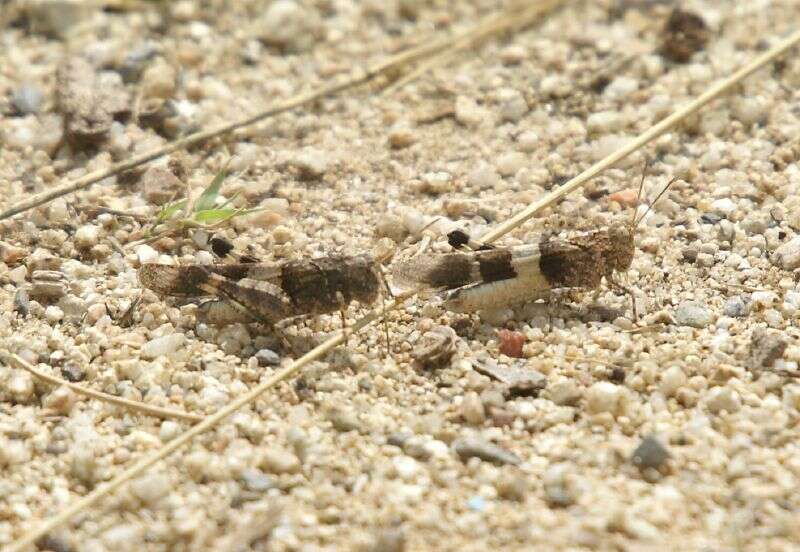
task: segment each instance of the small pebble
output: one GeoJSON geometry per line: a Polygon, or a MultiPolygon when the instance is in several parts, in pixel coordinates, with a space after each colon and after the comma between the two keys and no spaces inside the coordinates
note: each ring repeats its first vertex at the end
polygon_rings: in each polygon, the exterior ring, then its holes
{"type": "Polygon", "coordinates": [[[524,153],[516,151],[511,151],[499,155],[496,160],[495,164],[496,168],[500,175],[506,177],[514,175],[527,165],[527,157],[524,153]]]}
{"type": "Polygon", "coordinates": [[[521,152],[530,153],[536,151],[540,144],[540,138],[534,131],[525,131],[517,137],[517,147],[521,152]]]}
{"type": "Polygon", "coordinates": [[[499,91],[498,96],[498,100],[500,104],[500,115],[502,120],[510,122],[517,122],[528,112],[529,107],[524,97],[518,90],[506,88],[499,91]]]}
{"type": "Polygon", "coordinates": [[[402,149],[410,146],[417,140],[412,130],[406,126],[399,126],[394,128],[390,131],[388,139],[390,146],[394,149],[402,149]]]}
{"type": "Polygon", "coordinates": [[[639,199],[637,190],[630,188],[613,193],[608,196],[609,201],[615,202],[625,207],[635,207],[639,199]]]}
{"type": "Polygon", "coordinates": [[[714,317],[713,313],[702,305],[693,301],[683,301],[675,308],[674,315],[677,324],[697,328],[703,328],[708,326],[714,321],[714,317]]]}
{"type": "Polygon", "coordinates": [[[568,466],[565,464],[558,464],[548,468],[543,475],[542,480],[546,501],[550,507],[556,507],[561,508],[573,505],[577,500],[578,496],[577,491],[577,487],[571,483],[571,478],[568,473],[568,466]]]}
{"type": "Polygon", "coordinates": [[[411,355],[414,360],[421,367],[428,370],[432,370],[444,367],[449,363],[455,351],[458,338],[454,330],[447,326],[437,326],[432,329],[424,333],[414,345],[411,355]]]}
{"type": "Polygon", "coordinates": [[[742,296],[737,295],[728,299],[723,309],[723,314],[726,316],[736,318],[741,318],[747,316],[749,310],[749,302],[742,296]]]}
{"type": "Polygon", "coordinates": [[[144,173],[141,178],[141,187],[143,195],[148,202],[158,206],[163,205],[180,197],[184,185],[172,172],[166,168],[157,166],[150,166],[144,173]]]}
{"type": "Polygon", "coordinates": [[[269,349],[261,349],[254,355],[260,367],[276,366],[280,364],[280,356],[275,352],[269,349]]]}
{"type": "MultiPolygon", "coordinates": [[[[15,293],[13,301],[13,305],[14,311],[18,313],[20,316],[24,317],[28,315],[30,311],[30,300],[28,294],[26,290],[20,287],[15,293]]],[[[26,267],[19,267],[24,269],[26,267]]]]}
{"type": "Polygon", "coordinates": [[[166,420],[161,423],[159,430],[159,437],[161,441],[165,443],[173,439],[182,433],[182,429],[179,423],[171,420],[166,420]]]}
{"type": "Polygon", "coordinates": [[[265,492],[277,487],[278,485],[277,481],[271,476],[258,469],[252,468],[247,468],[241,474],[241,480],[247,490],[254,492],[265,492]]]}
{"type": "Polygon", "coordinates": [[[310,49],[325,33],[317,11],[311,7],[307,7],[292,0],[275,0],[269,4],[258,21],[259,37],[263,42],[287,52],[300,52],[310,49]]]}
{"type": "Polygon", "coordinates": [[[517,358],[523,357],[523,347],[527,339],[525,335],[521,332],[504,329],[498,330],[498,337],[500,341],[499,348],[500,353],[510,357],[517,358]]]}
{"type": "Polygon", "coordinates": [[[169,494],[172,485],[169,477],[165,474],[154,474],[150,473],[143,476],[131,482],[129,486],[131,493],[139,499],[145,506],[152,506],[161,499],[169,494]]]}
{"type": "Polygon", "coordinates": [[[51,305],[46,307],[45,312],[45,318],[49,323],[54,324],[60,322],[64,317],[64,313],[62,309],[55,305],[51,305]]]}
{"type": "Polygon", "coordinates": [[[602,381],[596,383],[589,387],[586,394],[587,400],[586,408],[589,413],[602,413],[606,412],[615,414],[619,408],[622,395],[620,386],[614,384],[606,381],[602,381]]]}
{"type": "Polygon", "coordinates": [[[726,386],[719,386],[713,388],[710,392],[706,404],[709,411],[714,414],[718,414],[724,411],[729,413],[734,413],[739,411],[741,407],[741,400],[738,393],[726,386]]]}
{"type": "Polygon", "coordinates": [[[500,60],[505,65],[516,65],[525,60],[527,56],[527,52],[526,48],[520,45],[512,44],[503,49],[500,53],[500,60]]]}
{"type": "Polygon", "coordinates": [[[747,364],[748,369],[755,371],[771,367],[778,359],[782,358],[788,346],[788,342],[781,332],[773,331],[762,328],[756,328],[753,332],[750,343],[750,349],[747,364]]]}
{"type": "Polygon", "coordinates": [[[482,425],[486,419],[486,415],[484,406],[477,393],[473,392],[469,392],[464,397],[461,404],[461,413],[463,418],[469,423],[475,425],[482,425]]]}
{"type": "Polygon", "coordinates": [[[457,122],[467,127],[473,127],[477,126],[486,119],[486,110],[478,105],[473,99],[466,96],[457,96],[455,102],[455,117],[457,122]]]}
{"type": "Polygon", "coordinates": [[[144,70],[142,77],[142,92],[145,98],[150,98],[169,99],[175,93],[177,73],[175,69],[161,57],[155,59],[152,64],[144,70]]]}
{"type": "Polygon", "coordinates": [[[687,378],[680,366],[671,366],[664,371],[661,375],[660,386],[660,390],[665,397],[671,397],[675,395],[679,389],[685,386],[687,382],[687,378]]]}
{"type": "Polygon", "coordinates": [[[357,416],[352,411],[334,407],[328,412],[327,417],[337,431],[343,432],[356,431],[361,431],[361,423],[357,416]]]}
{"type": "Polygon", "coordinates": [[[406,549],[406,539],[402,528],[384,528],[377,531],[369,545],[364,552],[404,552],[406,549]]]}
{"type": "Polygon", "coordinates": [[[92,224],[86,224],[77,229],[74,235],[74,241],[76,248],[84,250],[89,249],[98,243],[99,231],[99,227],[92,224]]]}
{"type": "Polygon", "coordinates": [[[467,177],[467,180],[470,186],[483,190],[490,190],[495,188],[500,182],[500,176],[494,167],[488,164],[482,163],[470,172],[467,177]]]}
{"type": "Polygon", "coordinates": [[[43,102],[43,94],[40,88],[33,84],[27,83],[23,83],[14,91],[11,102],[15,110],[21,115],[26,115],[38,113],[43,102]]]}
{"type": "Polygon", "coordinates": [[[158,258],[159,254],[155,249],[145,243],[136,247],[135,251],[139,264],[143,264],[156,262],[158,258]]]}
{"type": "Polygon", "coordinates": [[[521,461],[514,453],[486,441],[476,438],[457,439],[453,444],[453,449],[462,461],[466,462],[469,458],[476,457],[482,460],[494,463],[499,465],[506,464],[518,465],[521,461]]]}
{"type": "Polygon", "coordinates": [[[670,453],[660,441],[655,436],[646,436],[640,443],[633,453],[631,460],[639,469],[644,470],[650,468],[659,470],[670,457],[670,453]]]}
{"type": "Polygon", "coordinates": [[[61,414],[68,415],[77,401],[77,395],[68,387],[63,385],[58,387],[48,394],[43,401],[43,406],[52,409],[61,414]]]}
{"type": "Polygon", "coordinates": [[[290,164],[298,170],[300,178],[304,180],[318,180],[328,171],[330,163],[326,153],[321,150],[313,148],[308,148],[300,152],[296,153],[294,157],[290,160],[290,164]]]}
{"type": "Polygon", "coordinates": [[[451,173],[441,171],[439,172],[434,172],[426,173],[421,176],[421,185],[419,189],[422,193],[436,195],[445,193],[452,191],[453,183],[451,173]]]}
{"type": "Polygon", "coordinates": [[[25,371],[16,371],[8,380],[6,384],[6,389],[11,395],[16,402],[22,403],[26,403],[32,400],[34,396],[34,381],[32,375],[25,371]]]}
{"type": "Polygon", "coordinates": [[[738,208],[737,204],[729,198],[721,198],[712,202],[711,207],[712,212],[723,218],[729,218],[732,214],[736,212],[738,208]]]}
{"type": "Polygon", "coordinates": [[[560,406],[573,406],[577,405],[583,395],[581,389],[573,379],[568,379],[563,381],[555,383],[547,387],[545,396],[554,403],[560,406]]]}
{"type": "Polygon", "coordinates": [[[775,249],[771,258],[772,263],[785,270],[794,270],[800,267],[800,233],[794,237],[794,238],[775,249]]]}
{"type": "Polygon", "coordinates": [[[178,351],[184,345],[185,339],[185,335],[181,333],[175,333],[153,339],[147,342],[141,347],[140,354],[143,359],[152,360],[160,356],[168,356],[178,351]]]}
{"type": "Polygon", "coordinates": [[[300,461],[294,453],[284,449],[278,448],[268,448],[262,455],[258,465],[268,473],[277,474],[297,473],[301,467],[300,461]]]}

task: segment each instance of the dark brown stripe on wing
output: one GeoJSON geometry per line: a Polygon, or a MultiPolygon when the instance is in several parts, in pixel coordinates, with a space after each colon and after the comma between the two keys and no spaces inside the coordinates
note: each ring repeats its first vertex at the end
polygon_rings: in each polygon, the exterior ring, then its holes
{"type": "Polygon", "coordinates": [[[490,282],[514,278],[517,274],[512,264],[512,253],[507,249],[495,249],[478,253],[477,259],[482,282],[490,282]]]}
{"type": "Polygon", "coordinates": [[[163,295],[176,295],[181,296],[206,295],[198,286],[208,281],[209,272],[205,267],[197,265],[179,266],[153,263],[149,263],[141,266],[138,272],[139,281],[145,287],[163,295]]]}

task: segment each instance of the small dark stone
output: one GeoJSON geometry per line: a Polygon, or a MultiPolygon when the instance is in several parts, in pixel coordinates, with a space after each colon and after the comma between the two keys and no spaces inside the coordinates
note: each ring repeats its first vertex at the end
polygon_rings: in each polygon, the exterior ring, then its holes
{"type": "Polygon", "coordinates": [[[658,471],[670,457],[670,453],[658,439],[652,436],[646,436],[641,442],[632,455],[631,461],[641,470],[652,468],[658,471]]]}
{"type": "Polygon", "coordinates": [[[84,380],[86,376],[85,371],[79,366],[75,363],[71,361],[67,361],[61,369],[61,373],[64,378],[69,382],[76,383],[84,380]]]}
{"type": "Polygon", "coordinates": [[[30,302],[28,294],[26,290],[20,287],[16,292],[14,296],[13,303],[13,308],[20,316],[24,317],[28,315],[30,311],[30,302]]]}
{"type": "Polygon", "coordinates": [[[704,213],[700,218],[700,222],[704,224],[710,224],[714,225],[718,223],[723,218],[718,215],[714,213],[704,213]]]}
{"type": "Polygon", "coordinates": [[[685,63],[689,61],[694,53],[703,49],[708,41],[709,30],[704,20],[696,13],[675,8],[672,12],[663,30],[664,37],[661,50],[662,55],[674,62],[685,63]]]}
{"type": "Polygon", "coordinates": [[[617,384],[621,384],[625,381],[626,373],[624,369],[620,367],[613,367],[610,372],[609,377],[609,381],[617,384]]]}
{"type": "Polygon", "coordinates": [[[260,367],[276,366],[280,364],[280,356],[275,352],[269,349],[261,349],[254,355],[260,367]]]}

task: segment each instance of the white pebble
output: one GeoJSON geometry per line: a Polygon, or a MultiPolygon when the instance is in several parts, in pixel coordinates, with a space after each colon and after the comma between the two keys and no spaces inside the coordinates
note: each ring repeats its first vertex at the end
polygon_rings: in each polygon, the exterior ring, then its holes
{"type": "Polygon", "coordinates": [[[711,211],[716,214],[723,217],[728,217],[735,212],[738,208],[737,204],[729,198],[720,198],[711,203],[711,211]]]}
{"type": "Polygon", "coordinates": [[[15,401],[22,403],[27,403],[34,397],[34,383],[33,378],[28,372],[18,371],[8,380],[6,390],[11,394],[15,401]]]}
{"type": "Polygon", "coordinates": [[[470,172],[467,177],[468,184],[482,190],[492,189],[500,182],[500,177],[496,170],[490,165],[482,163],[470,172]]]}
{"type": "Polygon", "coordinates": [[[156,262],[158,258],[158,253],[155,249],[150,246],[146,244],[142,244],[136,247],[135,252],[138,260],[140,264],[151,263],[156,262]]]}
{"type": "Polygon", "coordinates": [[[538,135],[532,131],[525,131],[517,137],[517,146],[520,151],[527,153],[535,152],[538,147],[540,140],[538,135]]]}
{"type": "Polygon", "coordinates": [[[464,419],[470,424],[479,425],[485,421],[485,409],[477,393],[473,392],[468,392],[463,398],[461,405],[461,413],[464,419]]]}
{"type": "Polygon", "coordinates": [[[302,178],[311,180],[321,178],[328,170],[330,164],[326,154],[321,150],[313,148],[308,148],[298,153],[291,159],[291,164],[299,170],[302,178]]]}
{"type": "Polygon", "coordinates": [[[6,466],[24,463],[30,461],[30,454],[25,444],[25,441],[17,439],[8,439],[4,437],[0,442],[0,466],[6,466]]]}
{"type": "Polygon", "coordinates": [[[159,431],[159,437],[162,442],[166,442],[170,441],[182,433],[182,430],[180,424],[174,421],[170,420],[166,420],[162,422],[159,431]]]}
{"type": "Polygon", "coordinates": [[[413,479],[419,472],[419,464],[414,458],[404,455],[400,455],[393,458],[392,460],[395,470],[400,478],[407,481],[413,479]]]}
{"type": "Polygon", "coordinates": [[[263,454],[259,463],[259,467],[269,473],[277,474],[294,473],[298,472],[301,467],[300,462],[294,453],[284,449],[276,448],[268,448],[263,454]]]}
{"type": "Polygon", "coordinates": [[[663,372],[661,376],[660,389],[663,395],[667,397],[672,397],[681,388],[686,385],[687,378],[682,369],[678,366],[672,366],[663,372]]]}
{"type": "Polygon", "coordinates": [[[142,346],[140,351],[141,357],[147,360],[151,360],[161,356],[167,356],[174,353],[183,346],[185,339],[185,334],[175,333],[153,339],[147,342],[142,346]]]}
{"type": "Polygon", "coordinates": [[[614,79],[606,88],[604,91],[604,96],[611,99],[622,100],[638,89],[639,83],[637,80],[629,77],[619,76],[614,79]]]}
{"type": "Polygon", "coordinates": [[[65,415],[69,414],[77,400],[76,394],[68,387],[62,385],[55,389],[44,398],[43,402],[43,406],[52,409],[61,414],[65,415]]]}
{"type": "Polygon", "coordinates": [[[515,65],[521,63],[527,56],[527,51],[523,46],[517,45],[509,45],[500,52],[500,60],[505,65],[515,65]]]}
{"type": "Polygon", "coordinates": [[[292,0],[277,0],[270,3],[259,22],[261,27],[260,38],[266,43],[290,51],[301,51],[309,49],[315,43],[322,33],[321,23],[317,11],[305,7],[292,0]]]}
{"type": "Polygon", "coordinates": [[[168,494],[171,487],[169,477],[164,474],[149,474],[131,482],[130,487],[131,493],[146,505],[153,505],[168,494]]]}
{"type": "Polygon", "coordinates": [[[587,410],[591,413],[601,413],[606,412],[615,413],[618,409],[622,395],[620,387],[612,383],[603,381],[593,384],[587,391],[587,410]]]}
{"type": "Polygon", "coordinates": [[[176,85],[176,70],[162,58],[157,58],[144,72],[142,76],[142,91],[144,96],[148,98],[155,98],[168,99],[173,95],[176,85]]]}
{"type": "Polygon", "coordinates": [[[734,413],[739,411],[741,407],[741,401],[738,393],[726,386],[727,387],[715,387],[710,392],[706,404],[707,408],[711,413],[718,414],[724,411],[730,413],[734,413]]]}
{"type": "Polygon", "coordinates": [[[499,173],[503,176],[513,176],[526,165],[527,160],[527,156],[521,152],[514,151],[501,154],[496,161],[496,167],[499,173]]]}
{"type": "Polygon", "coordinates": [[[49,323],[54,324],[60,321],[64,318],[64,313],[62,309],[54,305],[49,305],[45,310],[45,318],[49,323]]]}
{"type": "Polygon", "coordinates": [[[618,112],[612,111],[601,111],[590,115],[587,119],[586,123],[588,131],[591,133],[606,133],[618,131],[624,126],[625,122],[623,118],[618,112]]]}
{"type": "Polygon", "coordinates": [[[786,270],[792,270],[800,268],[800,233],[791,240],[778,247],[774,252],[771,259],[774,264],[786,270]]]}
{"type": "Polygon", "coordinates": [[[24,283],[26,279],[28,271],[27,267],[24,265],[22,265],[8,272],[9,280],[13,283],[18,285],[24,283]]]}
{"type": "Polygon", "coordinates": [[[486,119],[486,110],[480,107],[473,99],[466,96],[457,96],[455,102],[454,111],[455,109],[455,117],[458,123],[468,127],[472,127],[477,126],[486,119]]]}
{"type": "Polygon", "coordinates": [[[751,304],[755,307],[766,309],[774,307],[777,303],[779,298],[775,292],[769,291],[756,291],[751,294],[751,304]]]}
{"type": "Polygon", "coordinates": [[[81,226],[77,229],[74,236],[75,246],[79,249],[89,249],[98,243],[99,227],[91,224],[81,226]]]}
{"type": "Polygon", "coordinates": [[[500,113],[502,120],[512,122],[517,122],[528,112],[529,107],[524,97],[518,90],[507,88],[499,91],[498,98],[500,105],[500,113]]]}

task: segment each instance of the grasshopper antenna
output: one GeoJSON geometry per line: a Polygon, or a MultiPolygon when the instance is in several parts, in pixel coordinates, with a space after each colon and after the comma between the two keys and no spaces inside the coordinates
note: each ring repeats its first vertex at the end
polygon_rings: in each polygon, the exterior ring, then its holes
{"type": "Polygon", "coordinates": [[[633,208],[633,213],[631,221],[631,228],[635,228],[638,224],[636,218],[637,209],[641,199],[646,175],[649,164],[649,159],[645,158],[642,173],[639,189],[637,194],[636,203],[637,208],[633,208]]]}
{"type": "Polygon", "coordinates": [[[677,176],[671,179],[664,187],[659,193],[656,197],[648,206],[644,213],[639,218],[634,220],[634,227],[638,226],[645,217],[652,209],[659,199],[665,194],[672,184],[678,180],[677,176]]]}

